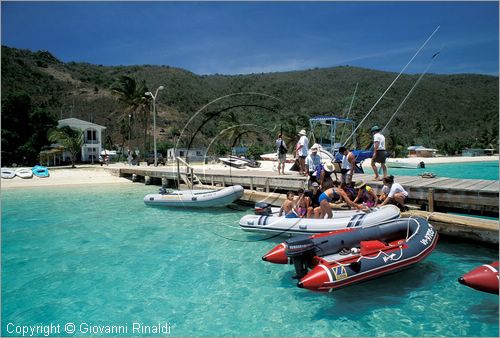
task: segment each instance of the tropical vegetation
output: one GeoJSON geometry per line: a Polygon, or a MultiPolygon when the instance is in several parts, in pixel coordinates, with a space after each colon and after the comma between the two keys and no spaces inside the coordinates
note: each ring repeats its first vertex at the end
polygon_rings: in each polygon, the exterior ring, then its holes
{"type": "MultiPolygon", "coordinates": [[[[166,87],[156,99],[158,148],[163,154],[170,147],[209,147],[209,154],[221,154],[236,146],[244,146],[252,150],[253,155],[271,150],[278,132],[282,129],[289,146],[295,142],[297,131],[309,128],[308,119],[316,115],[331,115],[345,117],[353,97],[354,88],[359,85],[348,117],[359,123],[398,74],[347,66],[289,72],[240,75],[197,75],[185,70],[166,66],[118,66],[114,67],[71,62],[63,63],[47,51],[34,52],[2,46],[2,162],[33,164],[39,151],[50,145],[47,132],[55,127],[58,119],[74,117],[106,126],[105,148],[112,149],[130,148],[144,154],[152,150],[151,98],[144,95],[148,88],[166,87]]],[[[409,145],[421,145],[436,148],[443,154],[459,154],[463,148],[498,148],[499,94],[498,76],[471,74],[440,75],[427,73],[388,127],[385,133],[389,148],[402,154],[409,145]]],[[[358,130],[353,140],[362,148],[369,147],[371,142],[369,130],[373,124],[384,126],[420,75],[404,74],[389,91],[358,130]]]]}

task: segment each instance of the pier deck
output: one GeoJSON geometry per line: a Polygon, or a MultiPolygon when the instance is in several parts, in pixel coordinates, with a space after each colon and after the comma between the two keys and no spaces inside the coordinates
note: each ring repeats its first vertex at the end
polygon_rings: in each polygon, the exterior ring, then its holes
{"type": "MultiPolygon", "coordinates": [[[[409,201],[422,206],[429,211],[437,211],[444,208],[451,208],[468,213],[472,210],[479,212],[498,216],[499,210],[499,180],[458,179],[442,177],[430,178],[422,178],[418,176],[396,176],[395,181],[401,184],[409,193],[409,201]]],[[[194,174],[198,180],[205,185],[218,186],[241,185],[246,189],[267,192],[284,192],[290,190],[295,191],[300,188],[305,188],[306,178],[297,174],[279,175],[275,172],[259,170],[243,170],[234,168],[221,170],[215,169],[204,170],[194,168],[194,174]]],[[[113,169],[116,175],[125,176],[135,175],[141,177],[155,178],[177,182],[180,178],[176,167],[122,167],[113,169]]],[[[373,181],[373,174],[354,174],[354,180],[363,180],[379,193],[383,185],[381,181],[373,181]]]]}

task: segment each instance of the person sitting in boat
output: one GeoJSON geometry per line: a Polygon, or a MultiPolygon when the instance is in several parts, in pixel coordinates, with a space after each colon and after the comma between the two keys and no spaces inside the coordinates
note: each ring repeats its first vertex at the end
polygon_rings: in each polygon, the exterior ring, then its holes
{"type": "Polygon", "coordinates": [[[307,214],[307,218],[319,218],[320,212],[320,207],[319,198],[322,193],[323,192],[319,189],[319,185],[317,182],[313,182],[312,185],[312,191],[309,191],[309,197],[311,201],[311,205],[309,206],[307,214]]]}
{"type": "Polygon", "coordinates": [[[339,147],[339,153],[343,155],[341,165],[341,182],[349,185],[352,184],[352,180],[356,164],[355,162],[356,160],[354,154],[344,146],[339,147]]]}
{"type": "Polygon", "coordinates": [[[335,181],[333,187],[325,191],[321,194],[319,198],[320,206],[320,219],[324,218],[326,214],[328,218],[332,218],[333,214],[332,213],[332,207],[330,203],[341,198],[351,207],[358,209],[362,209],[362,206],[356,204],[350,199],[345,191],[338,186],[338,181],[335,181]]]}
{"type": "Polygon", "coordinates": [[[389,203],[397,205],[402,211],[407,211],[408,207],[405,204],[406,200],[408,196],[408,192],[398,183],[394,183],[394,175],[387,176],[383,180],[384,185],[382,189],[382,193],[383,193],[385,197],[380,205],[381,206],[385,205],[389,203]]]}
{"type": "Polygon", "coordinates": [[[288,191],[286,195],[286,199],[282,205],[278,216],[280,217],[284,215],[286,216],[293,213],[293,209],[295,205],[295,195],[292,191],[288,191]]]}
{"type": "Polygon", "coordinates": [[[297,216],[301,218],[303,218],[307,216],[308,210],[311,205],[311,201],[310,199],[305,193],[304,189],[299,189],[298,192],[298,197],[296,200],[294,211],[297,216]]]}
{"type": "Polygon", "coordinates": [[[378,197],[373,189],[369,186],[362,180],[361,180],[357,182],[356,183],[354,187],[357,191],[357,193],[356,197],[353,202],[356,203],[364,203],[368,208],[376,207],[378,202],[378,197]]]}
{"type": "Polygon", "coordinates": [[[324,191],[332,187],[333,185],[333,179],[331,176],[333,173],[335,176],[335,181],[337,181],[337,176],[335,172],[334,166],[331,162],[327,162],[329,163],[326,163],[322,166],[321,171],[319,178],[319,186],[320,190],[324,191]]]}
{"type": "Polygon", "coordinates": [[[321,158],[318,154],[318,148],[315,144],[311,149],[311,154],[309,154],[306,158],[305,163],[309,177],[309,182],[317,182],[318,180],[317,172],[319,168],[321,165],[321,158]]]}

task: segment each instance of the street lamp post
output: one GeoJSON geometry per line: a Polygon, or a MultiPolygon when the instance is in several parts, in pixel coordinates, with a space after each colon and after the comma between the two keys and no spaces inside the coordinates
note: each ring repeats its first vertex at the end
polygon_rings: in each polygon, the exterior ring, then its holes
{"type": "Polygon", "coordinates": [[[156,112],[155,103],[157,95],[159,90],[163,90],[165,86],[160,85],[157,89],[154,96],[152,92],[146,92],[145,95],[150,96],[152,97],[153,101],[153,133],[154,153],[154,165],[156,168],[157,164],[157,153],[156,134],[156,112]]]}

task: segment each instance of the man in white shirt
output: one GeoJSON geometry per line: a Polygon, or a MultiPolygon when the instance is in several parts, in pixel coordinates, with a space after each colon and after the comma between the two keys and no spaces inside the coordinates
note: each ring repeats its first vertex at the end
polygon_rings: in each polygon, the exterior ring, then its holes
{"type": "Polygon", "coordinates": [[[305,160],[308,155],[309,148],[308,147],[308,139],[306,135],[306,132],[303,128],[299,133],[300,138],[297,145],[296,154],[298,156],[299,162],[300,167],[299,174],[303,175],[307,175],[307,169],[305,164],[305,160]]]}
{"type": "Polygon", "coordinates": [[[387,203],[391,203],[399,206],[402,211],[408,211],[409,209],[405,204],[408,196],[408,192],[398,183],[394,183],[394,176],[390,176],[386,177],[383,180],[384,185],[382,189],[382,196],[383,201],[379,206],[387,205],[387,203]]]}
{"type": "Polygon", "coordinates": [[[387,168],[385,164],[386,160],[385,138],[380,132],[381,128],[377,126],[373,126],[371,129],[374,139],[374,151],[373,156],[371,162],[371,166],[375,174],[375,180],[380,180],[376,163],[380,163],[383,173],[383,178],[387,177],[387,168]]]}
{"type": "Polygon", "coordinates": [[[310,179],[309,178],[310,183],[314,182],[318,182],[319,178],[319,177],[316,176],[317,172],[318,166],[321,165],[321,157],[317,154],[318,150],[317,146],[314,145],[311,149],[311,154],[308,155],[305,161],[305,163],[310,179]]]}
{"type": "Polygon", "coordinates": [[[341,182],[348,185],[351,185],[354,172],[355,168],[355,158],[354,154],[345,147],[341,146],[339,149],[339,154],[340,152],[343,156],[341,166],[341,173],[342,175],[341,182]]]}

